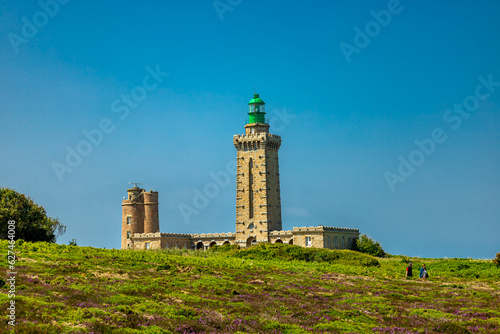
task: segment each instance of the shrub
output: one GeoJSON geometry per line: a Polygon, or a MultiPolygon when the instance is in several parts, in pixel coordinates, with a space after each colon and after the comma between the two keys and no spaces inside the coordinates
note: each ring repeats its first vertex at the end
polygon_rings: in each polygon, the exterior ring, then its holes
{"type": "Polygon", "coordinates": [[[170,270],[171,269],[171,265],[166,263],[162,264],[161,264],[156,267],[156,271],[166,270],[170,270]]]}
{"type": "Polygon", "coordinates": [[[406,256],[402,256],[401,262],[406,264],[410,264],[408,263],[412,261],[409,260],[411,259],[406,256]]]}
{"type": "Polygon", "coordinates": [[[355,246],[355,250],[364,253],[374,256],[379,257],[385,257],[389,254],[386,254],[381,245],[377,242],[368,237],[366,234],[362,234],[360,238],[356,240],[355,246]]]}
{"type": "Polygon", "coordinates": [[[471,332],[467,329],[463,327],[456,323],[444,323],[438,325],[433,328],[433,331],[437,333],[461,334],[470,334],[471,332]]]}
{"type": "Polygon", "coordinates": [[[209,249],[210,252],[229,252],[233,250],[239,250],[240,248],[240,246],[236,244],[227,244],[220,246],[221,245],[216,245],[210,248],[209,249]]]}
{"type": "Polygon", "coordinates": [[[72,246],[77,246],[77,244],[76,239],[73,239],[67,243],[69,244],[67,245],[72,246]]]}
{"type": "Polygon", "coordinates": [[[498,267],[500,267],[500,252],[496,254],[496,258],[493,259],[493,263],[498,267]]]}
{"type": "Polygon", "coordinates": [[[66,278],[62,276],[57,276],[56,278],[51,281],[50,282],[51,285],[67,285],[68,281],[67,278],[66,278]]]}
{"type": "Polygon", "coordinates": [[[286,261],[295,260],[307,262],[324,262],[332,264],[341,264],[358,265],[367,267],[380,265],[377,259],[370,256],[361,254],[347,250],[332,250],[317,248],[307,248],[295,245],[264,243],[260,243],[251,247],[242,249],[232,246],[224,246],[217,249],[220,250],[224,249],[224,254],[228,256],[260,260],[282,260],[286,261]]]}

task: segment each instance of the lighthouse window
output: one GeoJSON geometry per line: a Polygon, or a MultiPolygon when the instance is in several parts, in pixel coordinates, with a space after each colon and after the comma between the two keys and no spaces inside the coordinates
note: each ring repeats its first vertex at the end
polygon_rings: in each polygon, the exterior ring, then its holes
{"type": "Polygon", "coordinates": [[[131,233],[131,231],[127,231],[127,239],[130,239],[131,233]]]}
{"type": "Polygon", "coordinates": [[[131,223],[131,217],[129,217],[131,216],[127,217],[127,224],[130,225],[131,223]]]}
{"type": "Polygon", "coordinates": [[[145,248],[148,249],[150,249],[150,243],[148,242],[145,243],[145,248]]]}

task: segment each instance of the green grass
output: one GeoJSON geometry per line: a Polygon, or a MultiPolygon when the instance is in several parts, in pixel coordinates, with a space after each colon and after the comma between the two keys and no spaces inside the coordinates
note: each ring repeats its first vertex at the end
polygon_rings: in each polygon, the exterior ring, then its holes
{"type": "MultiPolygon", "coordinates": [[[[16,311],[18,333],[310,333],[491,333],[500,332],[500,270],[491,261],[463,259],[425,259],[396,256],[381,259],[355,252],[305,248],[290,245],[262,244],[246,249],[237,249],[231,246],[219,247],[206,251],[169,250],[153,251],[112,250],[42,243],[24,243],[17,244],[16,311]],[[431,276],[427,281],[403,278],[407,261],[412,261],[416,270],[425,263],[431,276]]],[[[0,288],[0,314],[4,315],[0,324],[0,332],[7,332],[8,284],[0,288]]],[[[0,241],[0,248],[4,250],[0,262],[3,279],[7,270],[7,241],[0,241]]]]}

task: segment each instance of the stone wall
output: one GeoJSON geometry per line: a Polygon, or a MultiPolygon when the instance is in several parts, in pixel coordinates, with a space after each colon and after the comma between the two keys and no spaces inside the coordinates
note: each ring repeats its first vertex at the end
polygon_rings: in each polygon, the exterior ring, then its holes
{"type": "Polygon", "coordinates": [[[193,249],[207,249],[215,245],[221,246],[227,244],[235,244],[235,233],[231,232],[226,233],[211,233],[193,234],[191,235],[192,245],[193,249]]]}
{"type": "Polygon", "coordinates": [[[138,233],[133,235],[133,240],[135,245],[135,249],[142,249],[140,250],[149,249],[192,249],[191,236],[190,234],[162,233],[158,232],[156,233],[138,233]]]}
{"type": "MultiPolygon", "coordinates": [[[[270,231],[266,242],[275,243],[292,244],[304,247],[324,248],[333,249],[352,249],[354,244],[355,240],[359,238],[359,230],[357,229],[317,226],[309,227],[295,227],[291,230],[285,231],[281,230],[277,231],[270,231]]],[[[236,244],[236,234],[231,232],[225,233],[180,234],[172,233],[158,233],[134,233],[131,238],[135,249],[143,250],[144,249],[196,249],[205,250],[215,245],[236,244]]]]}
{"type": "Polygon", "coordinates": [[[281,230],[279,231],[271,231],[269,234],[269,242],[273,243],[294,244],[293,235],[292,231],[285,231],[281,230]]]}

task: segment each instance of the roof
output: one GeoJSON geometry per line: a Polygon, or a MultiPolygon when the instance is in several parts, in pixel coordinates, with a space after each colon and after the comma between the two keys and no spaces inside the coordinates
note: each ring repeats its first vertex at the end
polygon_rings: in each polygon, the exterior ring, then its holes
{"type": "Polygon", "coordinates": [[[253,100],[252,98],[249,102],[249,104],[265,104],[265,103],[259,96],[259,94],[254,94],[253,100]]]}

